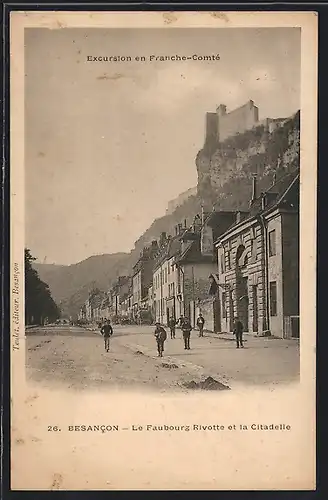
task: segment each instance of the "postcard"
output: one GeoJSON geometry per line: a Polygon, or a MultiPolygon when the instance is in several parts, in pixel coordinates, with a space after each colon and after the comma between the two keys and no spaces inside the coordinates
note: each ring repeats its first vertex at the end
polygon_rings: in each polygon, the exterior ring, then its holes
{"type": "Polygon", "coordinates": [[[115,12],[24,11],[11,13],[11,187],[11,486],[12,490],[312,490],[316,488],[315,438],[316,322],[317,14],[312,12],[115,12]]]}

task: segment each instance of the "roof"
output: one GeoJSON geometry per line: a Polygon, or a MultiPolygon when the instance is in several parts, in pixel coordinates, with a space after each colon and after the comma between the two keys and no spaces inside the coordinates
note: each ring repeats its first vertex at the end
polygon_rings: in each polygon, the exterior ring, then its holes
{"type": "Polygon", "coordinates": [[[284,175],[275,181],[268,190],[255,199],[250,208],[248,217],[244,218],[239,222],[234,222],[214,243],[218,243],[221,239],[229,234],[233,230],[249,221],[251,221],[260,215],[267,215],[272,211],[282,206],[288,207],[287,199],[287,195],[292,187],[299,182],[299,169],[297,169],[284,175]],[[266,203],[265,208],[262,208],[262,198],[266,198],[266,203]]]}
{"type": "Polygon", "coordinates": [[[203,255],[201,252],[200,237],[196,240],[190,241],[187,245],[185,249],[178,259],[179,263],[196,263],[200,264],[205,263],[211,263],[215,260],[214,251],[214,245],[213,248],[213,255],[203,255]]]}
{"type": "Polygon", "coordinates": [[[179,254],[181,249],[181,235],[177,235],[168,239],[166,245],[161,249],[159,254],[156,260],[155,261],[154,269],[158,268],[163,262],[179,254]]]}

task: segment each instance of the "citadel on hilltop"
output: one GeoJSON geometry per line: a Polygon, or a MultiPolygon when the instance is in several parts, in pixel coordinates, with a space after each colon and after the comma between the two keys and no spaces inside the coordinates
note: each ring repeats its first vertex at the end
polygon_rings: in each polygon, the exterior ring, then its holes
{"type": "Polygon", "coordinates": [[[286,119],[273,119],[267,118],[263,120],[259,121],[259,109],[251,99],[245,104],[227,113],[227,105],[221,104],[217,107],[216,112],[207,112],[206,115],[205,138],[205,146],[214,146],[221,142],[221,143],[230,137],[240,134],[259,126],[262,125],[271,133],[279,123],[283,122],[286,119]]]}

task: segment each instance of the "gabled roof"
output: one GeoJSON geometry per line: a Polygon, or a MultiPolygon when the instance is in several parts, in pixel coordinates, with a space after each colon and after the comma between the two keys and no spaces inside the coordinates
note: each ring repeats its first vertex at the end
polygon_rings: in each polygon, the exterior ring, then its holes
{"type": "Polygon", "coordinates": [[[178,259],[179,264],[186,263],[200,263],[198,264],[207,263],[211,263],[215,260],[214,251],[214,245],[213,248],[213,255],[204,255],[201,253],[200,238],[196,240],[190,241],[187,245],[185,249],[178,259]]]}
{"type": "Polygon", "coordinates": [[[248,217],[244,218],[238,223],[234,223],[214,242],[217,243],[231,232],[246,223],[251,221],[260,215],[266,216],[267,215],[274,210],[280,207],[284,206],[288,207],[287,196],[290,191],[299,181],[299,169],[297,169],[284,175],[273,183],[268,190],[255,199],[250,208],[249,215],[248,217]],[[262,200],[264,197],[266,201],[265,208],[262,207],[262,200]]]}

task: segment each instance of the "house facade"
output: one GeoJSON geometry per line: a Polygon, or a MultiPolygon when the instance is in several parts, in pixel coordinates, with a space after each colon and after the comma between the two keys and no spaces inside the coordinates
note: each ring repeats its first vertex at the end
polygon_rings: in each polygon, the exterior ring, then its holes
{"type": "Polygon", "coordinates": [[[207,330],[216,321],[218,316],[217,305],[213,300],[209,300],[209,277],[216,272],[217,265],[214,241],[221,234],[232,224],[235,216],[234,212],[226,211],[213,212],[209,213],[203,213],[195,218],[193,226],[182,235],[182,249],[181,254],[177,260],[177,266],[181,273],[182,291],[183,315],[189,318],[192,326],[195,327],[198,315],[201,311],[204,317],[207,330]]]}
{"type": "Polygon", "coordinates": [[[180,272],[176,264],[176,258],[180,251],[180,235],[178,234],[173,237],[167,237],[159,249],[153,271],[153,308],[155,321],[167,325],[170,317],[178,318],[182,312],[181,299],[180,272]]]}
{"type": "Polygon", "coordinates": [[[216,274],[212,275],[212,293],[219,302],[220,310],[220,324],[217,331],[227,332],[232,331],[234,318],[238,317],[244,325],[244,331],[264,335],[272,335],[283,338],[299,337],[299,172],[294,172],[284,176],[271,187],[268,191],[252,201],[249,213],[238,213],[234,224],[216,240],[218,267],[216,274]]]}
{"type": "Polygon", "coordinates": [[[158,243],[154,239],[150,246],[144,248],[140,255],[139,259],[133,267],[132,278],[132,315],[135,320],[138,320],[139,316],[139,311],[145,309],[145,301],[148,297],[149,289],[153,282],[153,268],[155,257],[158,251],[158,243]]]}

